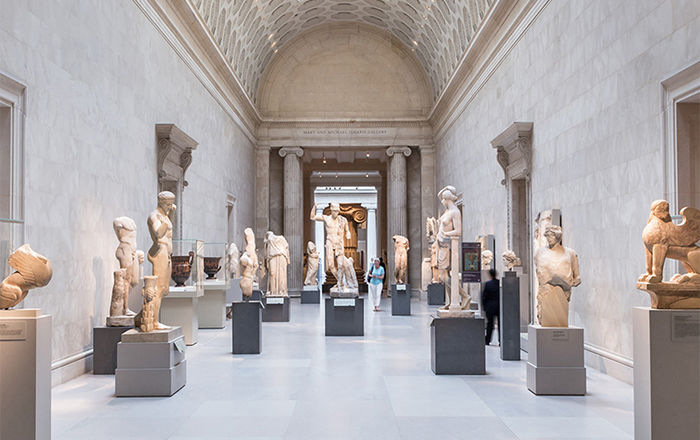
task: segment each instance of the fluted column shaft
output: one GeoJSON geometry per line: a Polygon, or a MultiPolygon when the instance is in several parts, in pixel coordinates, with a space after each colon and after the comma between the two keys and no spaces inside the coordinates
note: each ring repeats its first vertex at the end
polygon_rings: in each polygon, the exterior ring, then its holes
{"type": "Polygon", "coordinates": [[[289,243],[290,261],[287,272],[288,280],[288,288],[290,292],[302,290],[303,258],[303,223],[304,219],[303,206],[303,179],[302,168],[300,159],[304,153],[301,147],[286,147],[279,150],[279,154],[284,158],[284,189],[283,234],[289,243]]]}
{"type": "Polygon", "coordinates": [[[406,172],[406,157],[410,156],[412,150],[408,147],[391,147],[386,150],[389,157],[387,188],[388,195],[387,204],[387,227],[388,231],[387,240],[387,245],[389,249],[388,255],[389,263],[387,267],[390,272],[386,278],[390,282],[395,282],[394,277],[394,263],[393,236],[397,234],[407,236],[408,230],[407,201],[406,172]]]}

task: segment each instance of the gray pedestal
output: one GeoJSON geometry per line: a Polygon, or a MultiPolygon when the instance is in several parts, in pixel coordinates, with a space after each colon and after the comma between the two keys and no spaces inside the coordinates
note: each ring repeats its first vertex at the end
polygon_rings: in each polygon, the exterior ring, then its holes
{"type": "Polygon", "coordinates": [[[121,341],[121,334],[131,329],[134,327],[95,327],[93,330],[93,374],[114,374],[117,364],[117,344],[121,341]]]}
{"type": "Polygon", "coordinates": [[[262,302],[264,306],[262,313],[262,322],[290,322],[290,310],[289,297],[265,297],[264,295],[262,302]]]}
{"type": "Polygon", "coordinates": [[[528,343],[527,384],[529,390],[538,395],[586,395],[586,371],[584,365],[583,340],[584,334],[583,328],[575,327],[542,327],[530,325],[528,329],[528,343]]]}
{"type": "Polygon", "coordinates": [[[358,298],[325,298],[325,336],[364,336],[364,298],[356,297],[358,298]]]}
{"type": "Polygon", "coordinates": [[[232,350],[233,354],[260,354],[262,345],[261,332],[262,308],[262,303],[257,301],[249,302],[236,302],[232,304],[232,350]]]}
{"type": "Polygon", "coordinates": [[[263,292],[261,290],[255,289],[257,290],[253,290],[252,292],[251,299],[250,297],[249,301],[262,301],[262,300],[264,296],[263,292]]]}
{"type": "Polygon", "coordinates": [[[304,287],[301,293],[301,304],[320,304],[320,286],[304,286],[304,287]]]}
{"type": "Polygon", "coordinates": [[[520,360],[520,281],[515,271],[506,271],[501,281],[500,303],[499,318],[498,322],[500,337],[500,356],[502,360],[520,360]]]}
{"type": "Polygon", "coordinates": [[[117,368],[115,374],[115,393],[117,397],[170,397],[185,385],[186,379],[185,341],[180,327],[174,327],[170,329],[146,333],[133,329],[122,334],[122,339],[117,348],[117,368]]]}
{"type": "Polygon", "coordinates": [[[635,439],[641,440],[700,439],[700,422],[697,417],[700,412],[700,310],[661,310],[640,307],[633,310],[634,398],[635,439]]]}
{"type": "Polygon", "coordinates": [[[392,298],[391,296],[392,308],[392,316],[404,316],[411,315],[411,295],[410,284],[392,284],[391,287],[392,298]]]}
{"type": "Polygon", "coordinates": [[[485,349],[484,340],[485,324],[483,318],[445,318],[433,317],[431,324],[431,369],[435,374],[472,375],[485,375],[485,349]]]}
{"type": "Polygon", "coordinates": [[[428,285],[427,293],[428,299],[428,305],[445,305],[445,294],[444,285],[439,283],[432,283],[428,285]]]}
{"type": "Polygon", "coordinates": [[[40,309],[0,310],[0,439],[20,439],[47,440],[51,438],[51,355],[52,319],[50,315],[42,315],[40,309]]]}

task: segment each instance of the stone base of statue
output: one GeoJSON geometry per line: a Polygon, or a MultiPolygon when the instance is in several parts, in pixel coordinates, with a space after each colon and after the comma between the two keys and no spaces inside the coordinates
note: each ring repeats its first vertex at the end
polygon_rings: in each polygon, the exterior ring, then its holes
{"type": "Polygon", "coordinates": [[[262,313],[262,322],[290,322],[290,300],[288,296],[263,296],[262,302],[264,306],[262,313]]]}
{"type": "Polygon", "coordinates": [[[97,327],[93,328],[93,374],[114,374],[117,364],[117,346],[120,341],[123,333],[133,328],[133,324],[131,327],[117,327],[113,326],[101,327],[97,327]]]}
{"type": "Polygon", "coordinates": [[[264,294],[262,291],[262,290],[257,289],[253,289],[251,297],[247,300],[250,301],[262,301],[264,294]]]}
{"type": "Polygon", "coordinates": [[[122,334],[122,339],[118,346],[117,368],[115,374],[115,393],[117,397],[170,397],[186,385],[186,376],[185,343],[181,327],[174,327],[166,330],[158,330],[151,332],[143,332],[137,329],[130,330],[122,334]]]}
{"type": "Polygon", "coordinates": [[[227,286],[225,281],[221,280],[204,280],[202,284],[204,293],[198,300],[198,328],[203,329],[221,329],[225,327],[226,319],[226,300],[227,286]]]}
{"type": "Polygon", "coordinates": [[[260,354],[262,345],[261,333],[262,311],[264,306],[258,301],[252,301],[248,302],[236,302],[232,303],[232,354],[260,354]]]}
{"type": "Polygon", "coordinates": [[[500,307],[498,323],[500,338],[500,358],[503,360],[520,360],[520,281],[515,271],[506,271],[501,281],[502,286],[500,294],[500,307]]]}
{"type": "Polygon", "coordinates": [[[304,286],[301,295],[301,304],[320,304],[320,286],[315,286],[312,285],[308,286],[304,286]]]}
{"type": "Polygon", "coordinates": [[[636,288],[645,291],[650,295],[651,305],[651,309],[700,309],[700,285],[696,283],[677,283],[663,282],[657,283],[637,282],[636,288]]]}
{"type": "Polygon", "coordinates": [[[526,368],[527,384],[529,390],[537,395],[586,395],[586,370],[584,366],[584,356],[583,341],[584,333],[583,328],[575,327],[543,327],[531,325],[528,328],[528,360],[526,368]]]}
{"type": "Polygon", "coordinates": [[[364,336],[364,299],[359,297],[357,292],[354,297],[333,297],[325,299],[325,336],[364,336]]]}
{"type": "Polygon", "coordinates": [[[440,306],[445,304],[445,292],[444,285],[440,283],[429,283],[427,289],[427,295],[428,305],[438,305],[440,306]]]}
{"type": "Polygon", "coordinates": [[[331,289],[330,293],[329,291],[329,296],[332,298],[355,298],[359,297],[359,290],[357,289],[349,289],[343,290],[331,289]]]}
{"type": "Polygon", "coordinates": [[[134,328],[134,316],[128,316],[124,315],[122,316],[110,316],[106,318],[106,327],[121,327],[134,328]]]}
{"type": "Polygon", "coordinates": [[[198,303],[203,294],[203,289],[192,286],[175,287],[171,286],[169,290],[169,294],[162,299],[160,314],[160,322],[169,326],[180,326],[187,345],[195,345],[198,341],[198,332],[199,324],[198,303]]]}
{"type": "Polygon", "coordinates": [[[700,321],[700,310],[661,310],[638,307],[633,309],[634,396],[635,439],[650,440],[679,439],[700,439],[700,424],[697,416],[700,412],[700,321]]]}
{"type": "Polygon", "coordinates": [[[472,318],[475,316],[475,312],[471,310],[451,309],[446,310],[440,309],[437,312],[437,316],[440,318],[472,318]]]}
{"type": "Polygon", "coordinates": [[[47,440],[51,438],[51,375],[52,319],[50,315],[42,315],[41,309],[16,309],[12,310],[0,310],[0,386],[0,439],[36,439],[47,440]]]}
{"type": "Polygon", "coordinates": [[[485,327],[484,318],[443,318],[434,315],[430,325],[431,349],[431,369],[435,375],[485,375],[485,347],[484,343],[485,327]]]}
{"type": "Polygon", "coordinates": [[[391,304],[392,316],[407,316],[411,315],[411,291],[410,284],[391,284],[391,304]]]}

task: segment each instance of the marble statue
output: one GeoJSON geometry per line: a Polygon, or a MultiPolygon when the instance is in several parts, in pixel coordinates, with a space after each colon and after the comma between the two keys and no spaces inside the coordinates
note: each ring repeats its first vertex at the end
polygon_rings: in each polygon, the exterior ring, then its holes
{"type": "Polygon", "coordinates": [[[157,291],[157,276],[144,276],[144,285],[142,289],[143,303],[139,329],[144,332],[151,332],[157,328],[157,323],[155,314],[154,301],[157,291]]]}
{"type": "MultiPolygon", "coordinates": [[[[345,256],[344,240],[352,239],[347,219],[340,215],[340,207],[338,203],[331,203],[330,206],[331,215],[316,215],[316,204],[313,205],[310,215],[311,221],[322,221],[325,225],[325,234],[326,238],[325,249],[325,264],[337,280],[339,277],[338,269],[340,265],[340,258],[345,256]]],[[[333,287],[338,288],[338,283],[333,287]]]]}
{"type": "Polygon", "coordinates": [[[544,229],[543,234],[547,241],[547,246],[539,248],[534,257],[535,266],[538,283],[536,314],[538,325],[545,327],[568,327],[569,304],[572,287],[580,285],[581,281],[577,254],[571,249],[562,246],[562,228],[551,224],[544,229]]]}
{"type": "Polygon", "coordinates": [[[438,254],[438,243],[436,239],[438,230],[439,229],[436,217],[428,217],[426,220],[426,237],[429,244],[430,254],[430,265],[432,273],[431,283],[439,283],[439,274],[437,254],[438,254]]]}
{"type": "Polygon", "coordinates": [[[283,235],[276,235],[272,232],[268,231],[265,236],[264,242],[265,246],[265,265],[269,275],[266,296],[288,296],[287,281],[287,267],[290,261],[289,246],[287,241],[283,235]]]}
{"type": "Polygon", "coordinates": [[[0,309],[8,309],[15,306],[25,299],[30,289],[46,286],[50,282],[53,273],[50,261],[45,257],[33,251],[28,244],[24,244],[15,250],[8,258],[9,265],[17,270],[4,279],[0,285],[0,309]]]}
{"type": "Polygon", "coordinates": [[[407,252],[409,249],[409,240],[405,236],[399,235],[393,235],[394,249],[395,280],[397,284],[406,284],[407,276],[408,257],[407,252]]]}
{"type": "Polygon", "coordinates": [[[338,257],[338,282],[337,287],[331,288],[331,293],[347,293],[358,294],[358,283],[354,266],[354,261],[352,257],[343,256],[338,257]]]}
{"type": "Polygon", "coordinates": [[[700,308],[700,248],[696,244],[700,239],[700,210],[690,207],[683,208],[680,213],[683,217],[683,221],[677,225],[672,222],[668,202],[664,200],[657,200],[652,203],[650,217],[642,233],[642,238],[645,246],[646,264],[646,271],[638,279],[637,288],[647,291],[650,295],[652,308],[667,309],[691,309],[700,308]],[[663,269],[666,258],[671,258],[680,261],[687,273],[673,275],[669,282],[663,282],[663,269]]]}
{"type": "Polygon", "coordinates": [[[141,264],[144,260],[144,253],[136,248],[136,223],[130,217],[119,217],[113,220],[113,228],[119,242],[115,255],[119,263],[120,270],[123,270],[123,275],[119,270],[114,273],[114,285],[112,291],[109,316],[107,320],[107,326],[133,326],[133,317],[136,313],[128,309],[128,301],[131,288],[137,286],[142,276],[141,264]],[[122,283],[122,286],[117,286],[117,283],[122,283]]]}
{"type": "Polygon", "coordinates": [[[521,261],[512,250],[507,250],[503,252],[502,257],[503,264],[507,269],[508,271],[512,271],[514,266],[521,266],[521,261]]]}
{"type": "Polygon", "coordinates": [[[309,241],[307,244],[307,255],[306,274],[304,282],[304,286],[317,286],[318,284],[317,276],[319,267],[319,255],[316,247],[313,241],[309,241]]]}
{"type": "Polygon", "coordinates": [[[240,257],[240,253],[236,244],[234,243],[230,243],[227,248],[226,255],[226,270],[228,274],[230,279],[240,278],[240,265],[239,261],[240,257]]]}
{"type": "Polygon", "coordinates": [[[258,269],[258,259],[255,242],[255,236],[253,230],[249,228],[244,229],[245,245],[244,251],[239,260],[241,276],[240,285],[244,299],[248,300],[252,295],[253,290],[255,286],[255,279],[258,269]]]}
{"type": "MultiPolygon", "coordinates": [[[[159,315],[162,298],[168,294],[172,271],[171,255],[173,246],[172,241],[172,232],[173,228],[171,218],[176,208],[174,203],[175,195],[168,191],[158,193],[158,207],[148,216],[147,225],[153,244],[148,252],[148,259],[151,263],[153,276],[157,276],[155,291],[152,304],[156,330],[170,328],[159,322],[159,315]]],[[[143,316],[143,311],[135,316],[135,326],[141,327],[143,316]]]]}
{"type": "Polygon", "coordinates": [[[436,237],[436,241],[438,245],[437,256],[439,279],[445,286],[446,303],[438,312],[439,317],[452,317],[473,316],[473,312],[469,312],[471,299],[468,293],[462,288],[459,269],[461,245],[462,221],[460,212],[456,205],[457,195],[455,187],[451,186],[446,186],[437,194],[445,210],[438,220],[438,231],[436,237]]]}
{"type": "Polygon", "coordinates": [[[487,249],[486,250],[482,250],[481,255],[481,269],[484,270],[490,270],[491,268],[491,264],[493,260],[493,252],[487,249]]]}

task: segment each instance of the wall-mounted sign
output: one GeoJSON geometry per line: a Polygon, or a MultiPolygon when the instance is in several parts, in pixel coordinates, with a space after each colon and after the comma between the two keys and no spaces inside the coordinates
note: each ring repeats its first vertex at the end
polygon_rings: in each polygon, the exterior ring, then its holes
{"type": "Polygon", "coordinates": [[[462,265],[461,269],[462,275],[462,283],[481,283],[481,244],[478,242],[462,242],[462,265]]]}

